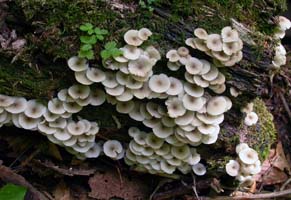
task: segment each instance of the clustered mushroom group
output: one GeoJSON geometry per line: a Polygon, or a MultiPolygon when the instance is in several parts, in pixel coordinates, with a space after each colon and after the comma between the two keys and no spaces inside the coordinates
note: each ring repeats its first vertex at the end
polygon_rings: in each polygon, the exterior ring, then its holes
{"type": "Polygon", "coordinates": [[[285,36],[286,29],[287,30],[291,28],[291,21],[285,17],[283,16],[279,16],[276,18],[277,26],[277,30],[274,35],[274,39],[278,39],[275,49],[275,55],[274,55],[272,63],[275,68],[281,68],[279,67],[286,64],[286,51],[284,47],[281,43],[281,40],[279,39],[283,39],[285,36]]]}
{"type": "MultiPolygon", "coordinates": [[[[51,99],[46,106],[34,100],[27,100],[22,97],[12,97],[0,94],[0,125],[11,123],[17,127],[29,130],[37,130],[46,136],[52,142],[66,148],[67,151],[75,155],[80,159],[91,158],[96,158],[102,154],[116,160],[124,158],[126,163],[140,170],[155,174],[160,173],[172,174],[176,169],[185,174],[191,171],[198,175],[205,175],[206,167],[201,162],[198,146],[202,144],[208,145],[216,142],[220,131],[220,125],[224,119],[224,114],[233,106],[231,101],[228,97],[220,95],[226,90],[225,76],[219,71],[219,67],[234,65],[242,59],[242,51],[243,44],[237,31],[229,27],[224,27],[220,34],[209,34],[202,28],[194,29],[194,35],[198,38],[189,38],[184,42],[190,47],[204,52],[214,59],[213,64],[206,60],[193,57],[189,49],[185,47],[169,50],[165,56],[168,60],[167,67],[172,71],[184,71],[184,77],[172,77],[164,73],[154,74],[153,68],[161,58],[159,51],[153,46],[145,42],[153,33],[148,29],[130,30],[125,33],[124,38],[126,45],[121,48],[122,55],[103,60],[103,67],[91,67],[86,59],[73,56],[67,62],[69,68],[74,71],[75,78],[78,83],[66,89],[60,90],[55,98],[51,99]],[[100,106],[105,102],[115,105],[119,113],[126,114],[131,118],[142,123],[149,131],[145,132],[135,127],[129,128],[128,133],[132,139],[127,146],[116,140],[96,141],[96,135],[99,131],[99,126],[97,122],[91,122],[76,115],[86,106],[100,106]]],[[[255,153],[256,161],[251,163],[246,161],[253,152],[249,147],[239,151],[240,162],[232,161],[227,166],[227,171],[234,166],[239,165],[241,170],[259,162],[255,153]],[[245,156],[242,152],[246,152],[245,156]]],[[[247,118],[253,118],[252,110],[247,112],[247,118]]],[[[239,170],[229,174],[233,176],[238,176],[239,170]]],[[[252,125],[253,121],[245,119],[245,123],[252,125]]],[[[233,87],[230,93],[238,95],[233,87]]]]}
{"type": "Polygon", "coordinates": [[[250,186],[253,182],[253,176],[257,174],[261,171],[261,163],[259,159],[258,154],[255,150],[251,148],[245,143],[241,143],[236,146],[236,152],[238,155],[238,159],[236,160],[229,160],[229,161],[226,165],[226,170],[227,174],[234,177],[244,185],[246,186],[250,186]]]}
{"type": "Polygon", "coordinates": [[[246,126],[250,126],[254,125],[258,122],[258,118],[259,119],[257,114],[253,111],[254,107],[254,104],[251,102],[246,105],[246,106],[241,109],[241,113],[242,111],[245,115],[244,119],[244,123],[246,126]]]}

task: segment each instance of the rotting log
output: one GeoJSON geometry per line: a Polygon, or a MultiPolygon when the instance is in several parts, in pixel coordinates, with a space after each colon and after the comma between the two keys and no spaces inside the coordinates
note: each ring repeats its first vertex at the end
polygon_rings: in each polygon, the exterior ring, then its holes
{"type": "MultiPolygon", "coordinates": [[[[35,98],[45,102],[53,97],[60,89],[69,87],[75,82],[73,73],[66,66],[66,59],[78,53],[80,33],[79,27],[82,23],[89,22],[101,28],[107,29],[110,33],[106,41],[116,41],[122,44],[122,36],[127,29],[147,27],[155,34],[151,41],[164,55],[167,50],[183,45],[186,38],[192,36],[194,28],[201,27],[212,33],[218,33],[223,26],[232,25],[238,28],[244,36],[243,60],[237,65],[227,68],[222,71],[227,77],[227,87],[234,86],[243,92],[238,101],[233,98],[233,110],[226,117],[219,141],[210,148],[201,146],[202,157],[209,158],[209,164],[213,169],[212,173],[222,172],[223,166],[229,157],[233,155],[235,146],[238,142],[240,133],[246,132],[252,142],[252,146],[264,153],[262,157],[266,156],[271,143],[275,141],[276,133],[271,116],[260,100],[256,100],[257,110],[264,110],[259,114],[262,118],[269,117],[259,122],[254,130],[248,130],[240,124],[242,115],[239,111],[240,107],[250,101],[265,94],[265,90],[269,87],[270,74],[272,70],[271,63],[275,41],[271,37],[275,29],[274,17],[282,12],[286,7],[286,1],[280,0],[236,1],[232,0],[220,1],[198,1],[161,0],[151,5],[147,5],[144,9],[136,1],[120,0],[98,1],[77,0],[73,2],[69,0],[17,0],[13,1],[5,0],[0,1],[0,33],[1,39],[0,58],[0,93],[15,96],[23,96],[29,98],[35,98]],[[225,152],[230,153],[227,157],[225,152]]],[[[120,138],[127,142],[126,129],[136,123],[125,116],[117,113],[111,105],[107,104],[93,110],[89,108],[81,112],[81,116],[90,120],[97,120],[103,128],[99,137],[104,138],[120,138]],[[112,116],[116,116],[121,124],[121,130],[119,131],[112,116]],[[119,135],[125,133],[123,137],[119,135]]],[[[95,48],[95,61],[91,63],[94,67],[101,65],[101,59],[99,54],[105,43],[98,43],[95,48]]],[[[165,58],[157,66],[158,70],[165,70],[165,58]]],[[[193,51],[197,57],[210,58],[200,52],[193,51]]]]}

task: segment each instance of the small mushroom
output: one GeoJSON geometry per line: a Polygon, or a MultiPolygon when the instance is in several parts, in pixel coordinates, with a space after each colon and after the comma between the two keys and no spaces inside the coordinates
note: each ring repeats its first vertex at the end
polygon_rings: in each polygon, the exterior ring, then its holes
{"type": "Polygon", "coordinates": [[[227,162],[225,169],[226,167],[226,170],[227,174],[234,177],[238,175],[239,173],[240,167],[239,163],[235,160],[229,160],[228,164],[227,162]]]}

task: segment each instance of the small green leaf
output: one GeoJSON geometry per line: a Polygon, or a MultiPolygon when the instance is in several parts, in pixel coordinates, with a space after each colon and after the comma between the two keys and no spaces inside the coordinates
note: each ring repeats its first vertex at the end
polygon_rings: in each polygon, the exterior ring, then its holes
{"type": "Polygon", "coordinates": [[[92,49],[92,45],[88,44],[83,44],[85,45],[82,45],[80,49],[83,51],[88,51],[88,50],[92,49]]]}
{"type": "Polygon", "coordinates": [[[101,33],[101,29],[97,27],[94,29],[94,32],[98,35],[102,34],[101,33]]]}
{"type": "Polygon", "coordinates": [[[21,186],[19,186],[11,184],[7,184],[1,188],[0,191],[0,199],[3,200],[23,200],[25,196],[27,189],[21,186]]]}
{"type": "Polygon", "coordinates": [[[107,35],[108,33],[109,32],[105,29],[101,29],[101,34],[103,35],[107,35]]]}
{"type": "Polygon", "coordinates": [[[92,29],[93,29],[93,25],[90,23],[86,23],[80,26],[80,30],[84,31],[88,31],[92,29]]]}
{"type": "Polygon", "coordinates": [[[78,52],[78,56],[81,58],[86,58],[90,60],[94,58],[94,54],[93,50],[82,51],[82,50],[78,52]]]}
{"type": "Polygon", "coordinates": [[[109,51],[105,50],[102,50],[101,53],[101,57],[105,60],[109,58],[111,57],[109,56],[111,56],[109,51]]]}
{"type": "Polygon", "coordinates": [[[88,30],[88,34],[91,35],[94,33],[94,30],[88,30]]]}
{"type": "Polygon", "coordinates": [[[101,35],[96,35],[96,37],[97,39],[102,41],[103,39],[104,41],[104,37],[101,35]]]}
{"type": "Polygon", "coordinates": [[[111,54],[114,58],[115,57],[122,55],[124,53],[122,51],[116,48],[111,50],[111,54]]]}
{"type": "Polygon", "coordinates": [[[112,49],[116,47],[116,42],[113,41],[111,42],[106,43],[105,48],[106,49],[112,49]]]}
{"type": "Polygon", "coordinates": [[[81,42],[87,44],[96,44],[97,40],[95,36],[91,35],[93,36],[81,36],[80,39],[81,42]]]}

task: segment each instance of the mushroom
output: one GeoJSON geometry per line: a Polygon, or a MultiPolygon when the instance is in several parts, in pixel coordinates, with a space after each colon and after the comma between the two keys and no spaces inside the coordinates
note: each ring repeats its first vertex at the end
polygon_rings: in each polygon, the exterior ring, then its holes
{"type": "Polygon", "coordinates": [[[191,75],[199,74],[203,67],[203,63],[198,59],[194,57],[190,57],[192,58],[189,58],[186,62],[185,66],[188,73],[193,74],[191,75]]]}
{"type": "Polygon", "coordinates": [[[258,155],[256,151],[250,148],[246,148],[242,150],[241,150],[238,155],[239,155],[239,157],[241,161],[242,162],[246,164],[255,164],[255,163],[258,159],[258,155]]]}
{"type": "Polygon", "coordinates": [[[120,155],[124,154],[124,151],[122,146],[120,142],[116,140],[110,140],[106,141],[103,145],[103,151],[105,155],[113,159],[121,159],[120,156],[120,155]]]}
{"type": "Polygon", "coordinates": [[[240,167],[239,163],[235,160],[229,160],[228,164],[227,162],[225,169],[226,167],[226,170],[227,174],[234,177],[238,175],[239,173],[240,167]]]}
{"type": "Polygon", "coordinates": [[[4,107],[6,111],[11,113],[14,114],[18,114],[24,112],[27,107],[27,100],[25,98],[21,97],[15,97],[14,102],[8,106],[6,107],[4,107]]]}
{"type": "Polygon", "coordinates": [[[186,110],[181,100],[175,97],[176,98],[169,98],[165,103],[167,107],[168,113],[170,117],[174,118],[184,115],[186,112],[186,110]]]}
{"type": "Polygon", "coordinates": [[[201,97],[204,93],[204,89],[201,87],[194,84],[186,83],[184,85],[184,91],[189,95],[193,97],[197,97],[195,98],[201,97]]]}
{"type": "Polygon", "coordinates": [[[98,83],[104,81],[106,77],[104,72],[101,70],[97,68],[88,68],[86,72],[86,76],[88,79],[89,80],[93,82],[98,83]]]}
{"type": "Polygon", "coordinates": [[[126,59],[130,60],[134,60],[138,59],[141,55],[142,51],[141,49],[135,46],[127,45],[126,45],[122,48],[120,49],[123,51],[123,55],[126,59]]]}
{"type": "Polygon", "coordinates": [[[223,42],[227,43],[231,42],[235,42],[239,40],[239,36],[238,32],[234,29],[233,29],[229,26],[227,26],[223,28],[221,32],[221,35],[223,42]]]}
{"type": "Polygon", "coordinates": [[[258,115],[254,112],[249,112],[251,113],[247,113],[246,117],[244,119],[244,124],[248,126],[251,126],[257,123],[258,119],[258,115]]]}
{"type": "Polygon", "coordinates": [[[168,58],[170,62],[175,62],[179,61],[180,57],[177,51],[178,50],[172,50],[174,49],[170,50],[169,50],[166,55],[166,58],[168,58]]]}
{"type": "Polygon", "coordinates": [[[149,29],[145,28],[141,28],[138,32],[138,37],[142,40],[144,41],[148,39],[148,36],[149,38],[152,34],[152,33],[149,29]]]}
{"type": "Polygon", "coordinates": [[[192,166],[192,168],[193,172],[197,175],[199,176],[203,176],[206,172],[206,168],[202,163],[198,163],[192,166]]]}
{"type": "Polygon", "coordinates": [[[193,49],[197,49],[196,48],[194,40],[196,39],[192,38],[187,38],[185,42],[186,45],[192,47],[193,49]]]}
{"type": "Polygon", "coordinates": [[[168,76],[164,74],[159,74],[161,75],[154,75],[150,78],[149,83],[149,87],[153,92],[160,93],[166,92],[170,87],[170,81],[168,76]]]}
{"type": "Polygon", "coordinates": [[[80,83],[83,85],[90,85],[94,83],[94,82],[87,78],[87,71],[82,71],[78,72],[75,72],[75,79],[80,83]]]}
{"type": "Polygon", "coordinates": [[[167,94],[172,95],[177,95],[181,93],[182,91],[183,93],[183,86],[182,82],[178,79],[173,77],[169,77],[170,82],[170,86],[169,88],[166,92],[167,94]]]}
{"type": "Polygon", "coordinates": [[[179,147],[172,146],[171,149],[171,154],[178,159],[183,160],[189,157],[190,155],[190,149],[188,145],[184,145],[179,147]]]}
{"type": "Polygon", "coordinates": [[[100,156],[98,155],[100,155],[102,151],[102,147],[99,145],[101,144],[95,143],[94,146],[91,147],[85,154],[86,157],[89,158],[96,158],[100,156]]]}
{"type": "Polygon", "coordinates": [[[208,36],[208,34],[205,29],[201,28],[197,28],[194,30],[194,34],[197,38],[201,39],[206,40],[208,36]]]}
{"type": "Polygon", "coordinates": [[[206,110],[208,114],[213,115],[219,115],[225,112],[225,111],[227,107],[227,103],[224,97],[218,96],[216,97],[212,97],[207,103],[206,110]]]}
{"type": "Polygon", "coordinates": [[[85,71],[88,67],[89,66],[86,59],[75,56],[74,56],[70,58],[67,63],[70,69],[71,69],[76,72],[78,72],[85,71]]]}
{"type": "Polygon", "coordinates": [[[129,101],[127,102],[118,102],[116,105],[116,110],[120,113],[128,114],[129,113],[134,109],[134,101],[129,101]]]}
{"type": "Polygon", "coordinates": [[[127,31],[124,35],[124,39],[127,44],[134,46],[140,46],[143,42],[143,40],[139,38],[139,31],[135,30],[131,30],[127,31]]]}
{"type": "Polygon", "coordinates": [[[221,36],[218,34],[211,34],[207,36],[206,43],[207,48],[212,50],[215,51],[222,51],[222,48],[223,44],[222,46],[223,42],[222,44],[221,36]]]}
{"type": "Polygon", "coordinates": [[[30,100],[27,102],[27,106],[24,112],[25,115],[31,118],[40,118],[46,111],[46,107],[41,104],[36,102],[36,100],[30,100]]]}
{"type": "Polygon", "coordinates": [[[146,56],[141,55],[137,60],[133,60],[128,63],[128,69],[130,73],[137,76],[144,77],[152,70],[153,64],[151,60],[146,56]]]}
{"type": "Polygon", "coordinates": [[[90,93],[90,88],[89,86],[79,85],[80,84],[76,85],[78,84],[71,86],[68,90],[68,94],[74,99],[84,99],[88,97],[90,93]]]}
{"type": "Polygon", "coordinates": [[[239,154],[240,152],[241,151],[250,147],[248,145],[247,143],[241,143],[237,145],[236,148],[236,153],[239,154]]]}
{"type": "Polygon", "coordinates": [[[84,122],[81,121],[75,122],[72,121],[68,123],[67,127],[66,127],[68,131],[71,135],[78,136],[84,134],[85,128],[86,128],[84,122]]]}
{"type": "Polygon", "coordinates": [[[95,91],[91,91],[90,96],[90,100],[91,98],[90,104],[94,106],[98,106],[104,103],[106,99],[105,100],[106,96],[105,94],[102,90],[98,89],[93,90],[95,91]]]}

